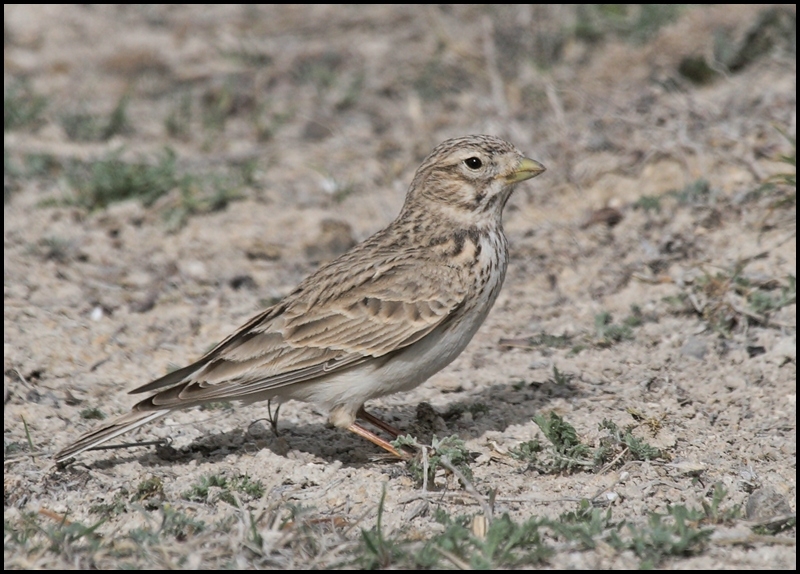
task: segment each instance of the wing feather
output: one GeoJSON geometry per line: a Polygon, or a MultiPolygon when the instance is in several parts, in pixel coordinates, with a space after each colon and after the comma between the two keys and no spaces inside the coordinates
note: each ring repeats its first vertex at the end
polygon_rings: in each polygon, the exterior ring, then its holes
{"type": "Polygon", "coordinates": [[[139,410],[178,408],[218,400],[233,400],[299,383],[303,383],[390,353],[418,341],[440,325],[464,300],[467,294],[466,283],[459,271],[449,267],[421,267],[413,257],[395,257],[362,270],[322,268],[279,304],[258,315],[196,362],[133,391],[137,393],[163,390],[136,405],[139,410]]]}

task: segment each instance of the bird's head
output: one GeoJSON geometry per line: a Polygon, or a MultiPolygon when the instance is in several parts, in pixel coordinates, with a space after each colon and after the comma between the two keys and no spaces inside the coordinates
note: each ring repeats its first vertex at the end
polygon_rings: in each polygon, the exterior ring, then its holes
{"type": "Polygon", "coordinates": [[[535,177],[546,170],[539,162],[525,157],[515,146],[497,137],[484,135],[475,135],[447,140],[435,148],[416,172],[407,196],[404,211],[421,209],[457,219],[484,219],[498,221],[514,185],[522,181],[535,177]]]}

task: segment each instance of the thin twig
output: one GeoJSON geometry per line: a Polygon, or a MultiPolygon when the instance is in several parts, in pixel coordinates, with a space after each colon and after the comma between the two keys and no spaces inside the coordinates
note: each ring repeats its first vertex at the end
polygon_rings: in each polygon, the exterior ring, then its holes
{"type": "Polygon", "coordinates": [[[746,536],[738,537],[727,539],[717,539],[712,542],[716,545],[750,545],[758,543],[773,544],[788,546],[796,546],[796,538],[776,536],[751,534],[746,536]]]}
{"type": "Polygon", "coordinates": [[[428,480],[429,460],[428,456],[427,447],[421,444],[422,453],[423,471],[423,486],[422,488],[423,492],[427,492],[428,488],[428,480]]]}
{"type": "Polygon", "coordinates": [[[25,417],[20,416],[21,419],[23,424],[26,437],[30,451],[34,451],[36,450],[33,443],[29,428],[24,418],[25,417]]]}
{"type": "Polygon", "coordinates": [[[434,546],[435,550],[436,550],[446,558],[452,562],[454,566],[462,570],[472,570],[469,564],[465,562],[450,552],[445,550],[438,546],[434,546]]]}
{"type": "Polygon", "coordinates": [[[491,523],[492,519],[492,511],[484,496],[480,494],[474,486],[459,469],[453,465],[447,456],[442,456],[440,459],[440,464],[452,472],[464,486],[467,492],[471,494],[479,503],[488,521],[491,523]]]}
{"type": "Polygon", "coordinates": [[[629,452],[629,448],[625,447],[615,458],[604,466],[597,474],[602,475],[604,474],[624,456],[629,452]]]}
{"type": "Polygon", "coordinates": [[[168,446],[172,443],[172,438],[163,438],[157,440],[137,442],[113,444],[111,445],[99,445],[85,450],[89,451],[110,450],[129,448],[144,446],[168,446]]]}
{"type": "Polygon", "coordinates": [[[271,425],[274,434],[277,438],[279,436],[278,427],[277,427],[279,411],[280,411],[281,403],[278,404],[273,415],[271,408],[271,400],[268,400],[267,408],[268,412],[268,419],[271,425]]]}

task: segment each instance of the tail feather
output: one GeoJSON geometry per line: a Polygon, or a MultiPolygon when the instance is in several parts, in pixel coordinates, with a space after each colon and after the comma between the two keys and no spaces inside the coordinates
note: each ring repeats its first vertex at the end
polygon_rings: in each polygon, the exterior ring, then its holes
{"type": "Polygon", "coordinates": [[[85,434],[72,444],[55,454],[54,458],[56,462],[62,462],[80,453],[98,446],[121,435],[159,418],[168,413],[171,409],[140,411],[135,410],[112,421],[104,426],[93,430],[85,434]]]}

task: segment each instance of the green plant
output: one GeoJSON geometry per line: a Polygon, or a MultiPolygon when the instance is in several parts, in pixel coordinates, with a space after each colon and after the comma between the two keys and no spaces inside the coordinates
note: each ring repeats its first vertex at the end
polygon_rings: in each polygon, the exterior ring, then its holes
{"type": "Polygon", "coordinates": [[[220,475],[209,475],[202,478],[181,495],[186,500],[198,502],[208,502],[211,487],[220,489],[218,499],[226,502],[234,506],[238,506],[236,499],[232,493],[237,492],[245,495],[251,499],[261,498],[265,492],[263,484],[259,480],[254,481],[248,475],[228,479],[220,475]]]}
{"type": "Polygon", "coordinates": [[[362,552],[359,557],[360,564],[364,569],[386,568],[405,554],[403,546],[400,542],[387,538],[382,523],[386,494],[386,486],[384,482],[378,508],[376,526],[368,530],[361,528],[361,534],[362,552]]]}
{"type": "Polygon", "coordinates": [[[409,436],[400,436],[391,444],[399,449],[405,446],[410,446],[417,450],[426,449],[427,457],[416,456],[407,461],[407,466],[414,478],[421,484],[426,480],[425,472],[427,469],[427,482],[432,485],[437,469],[442,468],[449,470],[448,466],[452,465],[462,473],[467,480],[472,480],[472,472],[469,466],[470,459],[468,451],[463,441],[456,436],[456,434],[442,439],[433,438],[430,446],[421,445],[416,438],[409,436]]]}
{"type": "Polygon", "coordinates": [[[597,541],[607,529],[615,527],[611,520],[611,509],[602,510],[594,507],[588,499],[581,499],[578,504],[576,510],[560,514],[559,519],[548,523],[549,527],[553,530],[556,535],[568,541],[579,541],[582,547],[589,549],[596,547],[597,541]]]}
{"type": "Polygon", "coordinates": [[[74,141],[106,141],[117,135],[130,133],[133,129],[127,115],[127,109],[130,98],[126,92],[118,101],[108,118],[84,112],[76,112],[63,115],[61,119],[61,123],[68,138],[74,141]]]}
{"type": "Polygon", "coordinates": [[[19,128],[35,126],[39,124],[43,112],[47,106],[47,99],[34,91],[26,81],[12,81],[4,91],[4,131],[11,131],[19,128]]]}
{"type": "Polygon", "coordinates": [[[594,448],[580,441],[575,428],[556,413],[552,412],[547,416],[539,414],[532,417],[550,443],[549,445],[542,444],[538,439],[524,442],[510,449],[510,454],[516,459],[528,462],[529,466],[543,473],[570,472],[580,469],[588,470],[613,461],[621,465],[628,460],[647,460],[664,457],[663,453],[633,434],[633,425],[623,430],[610,420],[604,420],[599,426],[599,430],[608,432],[606,436],[601,438],[598,445],[594,448]],[[621,456],[626,448],[625,457],[621,456]]]}
{"type": "Polygon", "coordinates": [[[704,516],[701,520],[705,523],[713,525],[724,524],[730,524],[742,518],[742,510],[740,505],[734,505],[732,508],[722,509],[722,503],[729,493],[720,482],[714,484],[711,503],[702,500],[702,509],[704,516]]]}
{"type": "Polygon", "coordinates": [[[655,212],[657,213],[661,211],[661,197],[657,196],[649,196],[645,195],[640,197],[632,206],[636,209],[641,209],[647,212],[655,212]]]}
{"type": "Polygon", "coordinates": [[[625,340],[631,340],[634,336],[631,327],[627,324],[618,325],[613,323],[610,313],[606,312],[601,312],[595,316],[595,327],[597,344],[602,347],[608,347],[625,340]]]}
{"type": "MultiPolygon", "coordinates": [[[[545,544],[542,534],[542,527],[548,521],[535,517],[521,523],[514,522],[507,513],[491,521],[483,532],[474,528],[475,521],[473,517],[461,517],[453,519],[443,512],[437,512],[436,520],[445,526],[445,531],[431,539],[425,546],[420,554],[423,562],[427,562],[437,554],[457,567],[483,570],[507,568],[523,565],[531,566],[544,562],[552,553],[552,549],[545,544]]],[[[479,522],[483,522],[484,516],[478,515],[479,522]]]]}
{"type": "Polygon", "coordinates": [[[700,178],[688,184],[681,189],[668,192],[668,195],[675,197],[680,205],[704,205],[708,203],[712,193],[710,184],[707,180],[700,178]]]}
{"type": "Polygon", "coordinates": [[[106,416],[99,408],[93,407],[87,407],[80,412],[81,419],[90,420],[102,420],[106,418],[106,416]]]}
{"type": "Polygon", "coordinates": [[[702,513],[696,510],[690,510],[681,505],[668,506],[666,514],[650,513],[645,526],[628,522],[622,532],[611,531],[609,542],[617,550],[632,550],[641,560],[641,568],[654,568],[669,556],[686,556],[699,553],[703,550],[713,531],[709,528],[701,529],[695,526],[702,517],[702,513]],[[629,537],[623,537],[623,532],[627,533],[629,537]]]}
{"type": "Polygon", "coordinates": [[[111,153],[105,158],[88,163],[74,163],[68,176],[77,193],[77,203],[90,210],[101,209],[114,202],[132,199],[139,199],[146,205],[150,205],[157,199],[175,187],[180,181],[176,172],[176,154],[167,147],[154,165],[148,162],[132,163],[125,162],[120,158],[121,150],[111,153]]]}
{"type": "Polygon", "coordinates": [[[137,486],[136,492],[131,496],[131,502],[145,502],[148,509],[153,509],[157,507],[159,502],[164,499],[163,484],[159,477],[155,476],[141,481],[137,486]]]}
{"type": "Polygon", "coordinates": [[[555,466],[561,470],[571,470],[577,467],[588,466],[589,462],[590,448],[579,441],[575,428],[554,412],[550,412],[549,417],[540,414],[534,415],[533,420],[539,427],[542,432],[552,445],[557,456],[553,459],[555,466]]]}
{"type": "Polygon", "coordinates": [[[167,132],[171,137],[182,139],[188,139],[191,133],[192,111],[192,101],[190,93],[183,93],[170,110],[164,121],[164,125],[167,132]]]}
{"type": "Polygon", "coordinates": [[[662,27],[676,20],[685,5],[673,4],[642,4],[636,5],[614,4],[584,4],[576,6],[576,21],[574,34],[579,39],[590,42],[597,42],[610,35],[616,36],[634,43],[642,43],[652,38],[655,33],[662,27]]]}
{"type": "MultiPolygon", "coordinates": [[[[622,448],[627,448],[630,454],[630,459],[635,460],[649,460],[663,457],[660,450],[652,446],[642,439],[633,435],[633,426],[626,427],[623,431],[612,420],[604,419],[599,426],[599,430],[605,430],[609,432],[608,437],[602,441],[604,448],[614,447],[617,451],[622,448]]],[[[609,458],[609,454],[604,452],[602,456],[597,457],[604,461],[609,458]]]]}

